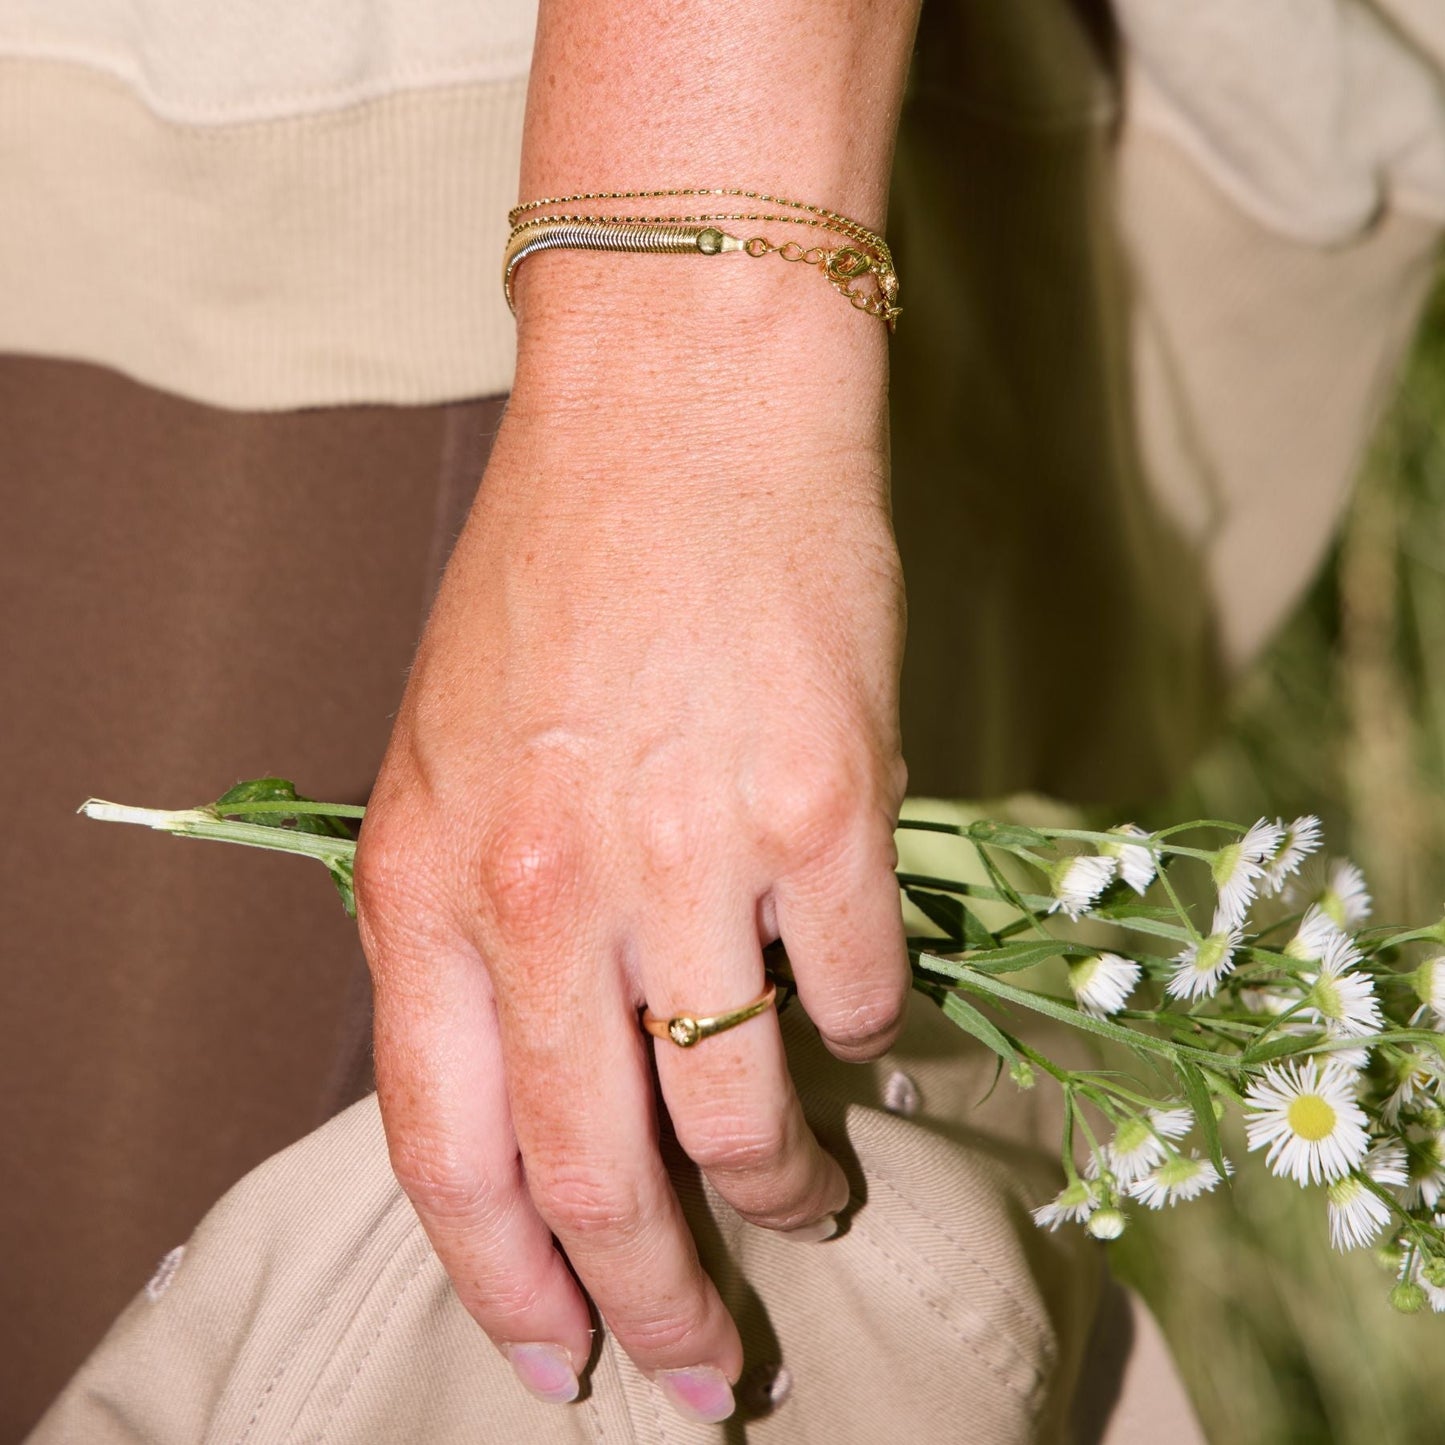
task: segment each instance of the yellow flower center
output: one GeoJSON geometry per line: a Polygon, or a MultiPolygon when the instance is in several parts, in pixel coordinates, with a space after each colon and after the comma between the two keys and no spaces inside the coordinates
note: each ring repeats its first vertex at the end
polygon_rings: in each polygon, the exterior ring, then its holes
{"type": "Polygon", "coordinates": [[[1334,1130],[1337,1120],[1336,1110],[1326,1099],[1317,1094],[1302,1094],[1290,1103],[1286,1119],[1293,1133],[1306,1141],[1315,1142],[1328,1137],[1334,1130]]]}

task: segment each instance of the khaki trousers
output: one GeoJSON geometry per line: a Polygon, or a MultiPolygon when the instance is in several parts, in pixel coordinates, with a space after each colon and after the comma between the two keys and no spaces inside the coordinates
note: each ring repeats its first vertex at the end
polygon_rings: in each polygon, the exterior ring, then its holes
{"type": "MultiPolygon", "coordinates": [[[[213,796],[237,777],[280,770],[327,798],[365,797],[440,560],[482,463],[499,404],[242,416],[184,403],[80,366],[13,358],[0,364],[0,504],[5,522],[0,649],[6,665],[4,1013],[12,1042],[0,1059],[0,1124],[16,1186],[0,1192],[0,1437],[22,1433],[150,1269],[238,1174],[317,1124],[364,1086],[364,984],[354,938],[323,882],[294,863],[106,829],[72,817],[85,795],[178,806],[213,796]]],[[[1174,777],[1208,733],[1228,679],[1254,654],[1306,583],[1334,526],[1353,468],[1429,288],[1439,236],[1432,224],[1387,210],[1358,244],[1322,252],[1281,240],[1244,218],[1167,142],[1128,129],[1113,137],[1068,111],[1059,125],[1011,125],[984,108],[903,132],[894,192],[904,223],[966,176],[976,207],[900,233],[899,260],[918,297],[894,353],[895,507],[912,602],[904,740],[917,791],[964,793],[1025,786],[1126,802],[1174,777]]],[[[226,1201],[214,1252],[224,1292],[238,1236],[287,1258],[309,1237],[278,1204],[244,1224],[249,1192],[226,1201]]],[[[297,1157],[327,1177],[357,1137],[380,1159],[364,1110],[265,1178],[301,1190],[297,1157]]],[[[145,1393],[148,1375],[127,1323],[93,1367],[145,1393]]],[[[1060,1324],[1054,1358],[1080,1360],[1089,1338],[1084,1310],[1060,1324]]],[[[935,1315],[927,1290],[889,1318],[910,1330],[935,1315]]],[[[1025,1288],[1034,1246],[1014,1241],[1009,1289],[1025,1288]]],[[[1028,1233],[1017,1204],[969,1203],[1028,1233]]],[[[1043,1410],[1067,1410],[1067,1369],[1043,1410]]],[[[909,114],[946,103],[924,83],[909,114]]],[[[208,1354],[208,1389],[236,1362],[208,1354]]]]}

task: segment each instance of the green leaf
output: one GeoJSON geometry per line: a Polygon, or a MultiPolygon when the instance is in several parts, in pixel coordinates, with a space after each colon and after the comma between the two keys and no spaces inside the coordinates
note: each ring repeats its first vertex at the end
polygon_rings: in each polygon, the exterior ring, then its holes
{"type": "Polygon", "coordinates": [[[977,855],[995,886],[1010,904],[1026,917],[1042,932],[1042,927],[1034,910],[1017,891],[988,852],[980,847],[977,855]]]}
{"type": "Polygon", "coordinates": [[[1089,946],[1050,938],[1042,940],[1027,940],[987,950],[970,953],[959,962],[975,970],[995,975],[1021,971],[1056,957],[1093,957],[1099,950],[1089,946]]]}
{"type": "Polygon", "coordinates": [[[955,895],[997,902],[1008,902],[1025,909],[1047,909],[1053,900],[1049,896],[1018,892],[1010,887],[1008,892],[980,884],[965,883],[948,879],[899,871],[895,875],[900,885],[922,887],[955,895]]]}
{"type": "Polygon", "coordinates": [[[341,820],[335,817],[300,811],[294,813],[276,810],[272,806],[252,811],[245,804],[308,803],[315,801],[300,795],[292,781],[274,777],[243,781],[225,792],[212,806],[218,816],[298,832],[348,839],[354,836],[341,820]]]}
{"type": "Polygon", "coordinates": [[[905,895],[931,922],[944,931],[947,938],[973,948],[995,948],[998,940],[980,921],[976,916],[955,897],[912,887],[904,887],[905,895]]]}
{"type": "Polygon", "coordinates": [[[348,917],[355,919],[356,911],[354,888],[354,854],[324,860],[329,874],[340,895],[343,907],[348,917]]]}
{"type": "Polygon", "coordinates": [[[1048,848],[1051,842],[1047,835],[1036,830],[1022,825],[999,823],[987,820],[979,820],[965,827],[962,834],[972,842],[1009,849],[1022,848],[1031,849],[1048,848]]]}
{"type": "Polygon", "coordinates": [[[947,939],[961,943],[965,935],[965,908],[956,897],[905,886],[903,890],[907,898],[929,921],[942,930],[947,939]]]}
{"type": "Polygon", "coordinates": [[[1186,1055],[1193,1056],[1215,1068],[1233,1066],[1233,1059],[1204,1050],[1173,1042],[1102,1019],[1098,1019],[1064,1001],[1014,986],[987,974],[961,967],[958,977],[961,985],[1045,1015],[1076,1028],[1111,1040],[1143,1054],[1161,1055],[1175,1061],[1186,1055]]]}
{"type": "Polygon", "coordinates": [[[1214,1112],[1213,1099],[1202,1070],[1192,1062],[1181,1058],[1176,1065],[1190,1105],[1206,1141],[1211,1161],[1223,1181],[1227,1176],[1217,1120],[1214,1112]]]}
{"type": "Polygon", "coordinates": [[[989,950],[998,946],[998,939],[979,919],[970,909],[964,908],[965,944],[971,949],[989,950]]]}
{"type": "Polygon", "coordinates": [[[984,1044],[1003,1060],[1011,1065],[1018,1064],[1018,1054],[1010,1039],[989,1020],[974,1006],[951,991],[945,995],[942,1002],[942,1012],[961,1028],[984,1044]]]}

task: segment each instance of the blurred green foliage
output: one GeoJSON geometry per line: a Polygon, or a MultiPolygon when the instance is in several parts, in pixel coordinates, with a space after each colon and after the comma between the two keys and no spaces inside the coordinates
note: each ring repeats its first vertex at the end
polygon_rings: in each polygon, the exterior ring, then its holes
{"type": "MultiPolygon", "coordinates": [[[[1373,888],[1376,921],[1426,923],[1445,913],[1445,290],[1434,297],[1400,388],[1383,416],[1353,502],[1328,564],[1291,621],[1243,686],[1226,732],[1179,791],[1138,822],[1155,827],[1188,817],[1254,818],[1262,814],[1320,813],[1331,846],[1360,862],[1373,888]]],[[[1240,1170],[1234,1188],[1166,1215],[1138,1221],[1113,1248],[1115,1270],[1145,1294],[1169,1335],[1212,1442],[1240,1445],[1438,1445],[1445,1435],[1445,1317],[1397,1317],[1385,1301],[1389,1279],[1370,1256],[1342,1256],[1328,1249],[1323,1193],[1296,1191],[1253,1167],[1240,1170]]]]}

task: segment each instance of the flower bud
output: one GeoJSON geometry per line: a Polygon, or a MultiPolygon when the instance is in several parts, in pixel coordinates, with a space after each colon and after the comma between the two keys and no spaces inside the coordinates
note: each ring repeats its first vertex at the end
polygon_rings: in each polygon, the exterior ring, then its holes
{"type": "Polygon", "coordinates": [[[1412,1281],[1401,1281],[1394,1286],[1389,1295],[1390,1304],[1400,1313],[1411,1314],[1419,1312],[1426,1303],[1426,1295],[1422,1286],[1412,1281]]]}
{"type": "Polygon", "coordinates": [[[1118,1238],[1124,1231],[1126,1224],[1125,1216],[1118,1209],[1105,1207],[1098,1210],[1090,1216],[1086,1224],[1086,1228],[1089,1234],[1098,1239],[1111,1240],[1118,1238]]]}

